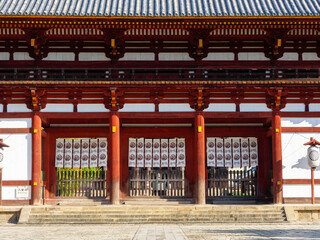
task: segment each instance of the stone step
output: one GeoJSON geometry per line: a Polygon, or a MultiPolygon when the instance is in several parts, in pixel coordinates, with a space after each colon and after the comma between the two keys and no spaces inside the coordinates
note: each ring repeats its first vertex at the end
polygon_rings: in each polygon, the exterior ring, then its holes
{"type": "MultiPolygon", "coordinates": [[[[151,218],[164,219],[195,219],[199,218],[216,219],[224,218],[229,219],[245,219],[249,220],[256,219],[284,219],[284,216],[249,216],[251,217],[243,216],[230,216],[226,215],[218,216],[212,216],[208,215],[202,216],[187,215],[183,216],[151,216],[137,215],[135,216],[129,216],[121,217],[121,219],[147,219],[151,218]]],[[[64,219],[68,221],[71,220],[84,220],[89,221],[97,219],[105,219],[103,220],[115,219],[119,218],[119,216],[115,216],[111,217],[107,216],[82,216],[78,217],[62,216],[56,216],[54,217],[46,216],[44,217],[31,217],[30,216],[29,221],[33,220],[40,219],[43,221],[51,220],[56,219],[64,219]]]]}
{"type": "Polygon", "coordinates": [[[168,205],[164,206],[149,206],[147,205],[143,206],[121,205],[113,206],[115,205],[87,206],[49,206],[34,208],[34,210],[37,209],[41,210],[44,209],[74,209],[78,210],[80,209],[84,210],[89,209],[99,209],[97,208],[104,209],[122,209],[120,210],[127,209],[140,209],[138,210],[145,209],[149,209],[154,210],[161,209],[165,210],[170,209],[174,209],[179,210],[184,209],[188,210],[192,209],[201,210],[199,209],[206,210],[214,209],[221,210],[234,210],[239,211],[248,210],[252,211],[253,210],[279,210],[283,208],[281,206],[277,206],[273,207],[266,205],[257,207],[257,206],[248,205],[244,206],[227,205],[216,206],[218,205],[210,206],[204,205],[200,206],[192,205],[188,204],[190,205],[186,205],[180,206],[181,205],[173,206],[168,205]]]}
{"type": "Polygon", "coordinates": [[[115,219],[94,219],[90,220],[86,219],[67,219],[61,218],[63,219],[48,219],[44,220],[44,219],[31,220],[27,223],[32,224],[106,224],[117,223],[122,224],[126,223],[131,224],[156,223],[214,223],[223,223],[228,222],[233,223],[237,222],[238,223],[281,223],[285,222],[285,219],[281,218],[264,219],[264,218],[247,219],[213,218],[215,219],[209,218],[187,218],[181,219],[177,218],[167,219],[168,218],[162,219],[154,219],[156,218],[144,219],[139,218],[131,219],[121,219],[123,218],[118,219],[114,218],[115,219]]]}
{"type": "Polygon", "coordinates": [[[148,223],[189,223],[206,222],[210,223],[229,222],[238,223],[236,222],[246,223],[280,223],[286,221],[286,216],[282,207],[269,205],[261,206],[250,205],[242,206],[228,206],[224,205],[216,206],[199,205],[175,206],[126,206],[122,205],[118,206],[64,206],[36,207],[32,208],[29,217],[28,223],[33,224],[55,224],[72,223],[76,224],[121,223],[129,223],[133,224],[148,223]]]}
{"type": "Polygon", "coordinates": [[[77,216],[75,217],[82,216],[107,216],[111,217],[116,216],[132,216],[136,215],[145,216],[151,216],[155,215],[164,216],[168,216],[175,215],[173,216],[193,215],[197,216],[201,215],[220,216],[224,215],[233,216],[244,216],[248,217],[253,216],[275,216],[284,215],[284,213],[282,212],[277,212],[269,213],[271,212],[262,213],[246,212],[248,213],[216,212],[211,212],[213,213],[207,212],[162,212],[158,213],[152,212],[121,212],[117,213],[113,212],[55,212],[47,213],[49,212],[46,212],[42,213],[31,213],[30,216],[38,217],[45,216],[67,216],[72,217],[77,216]]]}
{"type": "Polygon", "coordinates": [[[116,213],[121,212],[157,212],[161,213],[166,212],[211,212],[209,213],[219,212],[244,213],[253,212],[258,213],[279,212],[283,210],[249,210],[219,209],[187,209],[183,208],[179,209],[147,209],[149,208],[143,209],[130,209],[122,208],[124,209],[119,208],[115,209],[103,208],[96,207],[98,208],[81,208],[77,209],[71,208],[67,208],[61,209],[63,208],[51,209],[32,209],[32,212],[52,212],[50,213],[57,212],[59,213],[64,212],[91,212],[95,213],[100,212],[112,212],[116,213]]]}

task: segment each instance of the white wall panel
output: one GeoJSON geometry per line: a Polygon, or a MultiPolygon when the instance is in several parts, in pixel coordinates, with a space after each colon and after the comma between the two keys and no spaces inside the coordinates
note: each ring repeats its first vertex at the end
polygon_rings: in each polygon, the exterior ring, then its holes
{"type": "Polygon", "coordinates": [[[284,53],[283,57],[277,60],[292,61],[297,61],[299,60],[299,56],[298,53],[284,53]]]}
{"type": "Polygon", "coordinates": [[[27,186],[28,190],[28,198],[26,199],[17,199],[16,196],[16,189],[19,187],[25,187],[23,186],[3,186],[2,189],[2,200],[30,200],[31,198],[31,186],[27,186]]]}
{"type": "Polygon", "coordinates": [[[242,52],[238,54],[238,60],[243,61],[269,61],[270,59],[266,57],[265,58],[265,54],[261,52],[242,52]]]}
{"type": "Polygon", "coordinates": [[[216,104],[209,104],[209,107],[203,111],[208,112],[235,112],[236,110],[236,106],[235,104],[231,104],[225,103],[227,104],[222,103],[216,104]]]}
{"type": "Polygon", "coordinates": [[[42,112],[73,112],[73,104],[47,104],[45,108],[40,111],[42,112]]]}
{"type": "Polygon", "coordinates": [[[320,118],[282,118],[281,121],[281,126],[284,127],[320,127],[320,118]]]}
{"type": "Polygon", "coordinates": [[[190,57],[188,53],[159,53],[159,61],[194,61],[194,59],[190,57]]]}
{"type": "Polygon", "coordinates": [[[78,112],[109,112],[109,110],[105,108],[105,105],[103,104],[78,104],[78,112]]]}
{"type": "Polygon", "coordinates": [[[263,104],[258,104],[258,103],[256,104],[240,104],[240,111],[243,112],[271,112],[272,110],[268,108],[266,104],[262,103],[263,104]]]}
{"type": "MultiPolygon", "coordinates": [[[[308,165],[307,160],[307,152],[308,146],[304,146],[303,144],[309,141],[310,138],[313,137],[319,141],[320,133],[297,133],[281,133],[282,141],[282,149],[283,179],[311,179],[311,171],[308,165]]],[[[315,178],[320,179],[320,167],[315,172],[315,178]]]]}
{"type": "Polygon", "coordinates": [[[96,52],[88,53],[84,52],[86,53],[79,53],[79,61],[110,61],[110,59],[105,56],[105,53],[96,52]]]}
{"type": "Polygon", "coordinates": [[[153,104],[124,104],[124,106],[123,108],[118,111],[120,112],[154,112],[155,110],[155,105],[153,104]]]}
{"type": "Polygon", "coordinates": [[[320,104],[309,104],[309,111],[312,112],[320,112],[320,104]]]}
{"type": "Polygon", "coordinates": [[[31,167],[32,151],[31,153],[32,138],[31,134],[0,134],[0,138],[4,139],[4,142],[11,147],[6,148],[2,151],[4,158],[3,180],[31,180],[31,167]]]}
{"type": "Polygon", "coordinates": [[[32,119],[30,118],[18,118],[16,119],[0,119],[0,128],[31,128],[32,126],[32,119]]]}
{"type": "Polygon", "coordinates": [[[153,53],[125,53],[124,57],[118,60],[121,61],[154,61],[155,59],[155,54],[153,53]]]}
{"type": "Polygon", "coordinates": [[[287,112],[304,112],[305,110],[305,104],[286,104],[285,108],[280,111],[287,112]]]}
{"type": "Polygon", "coordinates": [[[6,52],[1,52],[0,55],[0,61],[6,61],[10,60],[10,54],[6,52]]]}
{"type": "Polygon", "coordinates": [[[227,53],[208,53],[208,56],[207,57],[202,60],[204,61],[215,61],[219,60],[220,61],[233,61],[235,57],[233,53],[225,52],[227,53]]]}
{"type": "Polygon", "coordinates": [[[315,61],[320,60],[320,59],[317,54],[318,53],[302,53],[302,57],[303,61],[315,61]]]}
{"type": "Polygon", "coordinates": [[[189,104],[159,104],[159,112],[193,112],[195,111],[191,108],[189,104]]]}
{"type": "Polygon", "coordinates": [[[286,198],[288,197],[295,198],[311,197],[311,189],[310,185],[290,184],[291,185],[285,184],[287,185],[283,185],[283,197],[286,198]]]}
{"type": "Polygon", "coordinates": [[[42,60],[46,61],[74,61],[75,59],[75,54],[73,53],[57,52],[53,52],[49,53],[47,57],[42,60]]]}
{"type": "Polygon", "coordinates": [[[15,52],[13,56],[14,60],[35,60],[29,56],[29,53],[25,52],[15,52]]]}
{"type": "Polygon", "coordinates": [[[31,110],[27,108],[26,104],[8,104],[7,107],[7,112],[32,112],[31,110]]]}

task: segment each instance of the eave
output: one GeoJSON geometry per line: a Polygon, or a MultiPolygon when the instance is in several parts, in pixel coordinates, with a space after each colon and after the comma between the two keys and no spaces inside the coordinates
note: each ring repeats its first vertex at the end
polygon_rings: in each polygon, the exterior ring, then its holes
{"type": "Polygon", "coordinates": [[[128,29],[132,28],[141,29],[147,28],[151,29],[164,28],[201,29],[228,28],[251,28],[272,29],[276,28],[280,29],[309,28],[318,28],[320,24],[320,16],[306,17],[225,17],[83,17],[61,16],[0,16],[0,27],[5,28],[9,28],[13,27],[18,28],[43,28],[47,29],[54,28],[95,28],[104,29],[109,28],[124,29],[128,29]]]}
{"type": "Polygon", "coordinates": [[[224,88],[228,89],[233,88],[246,88],[250,89],[261,88],[265,89],[268,88],[305,88],[320,89],[320,80],[301,79],[297,80],[293,79],[288,80],[282,79],[284,80],[272,80],[250,81],[178,81],[1,81],[0,86],[4,88],[12,87],[15,88],[30,88],[34,87],[47,88],[59,88],[63,87],[74,88],[106,88],[110,87],[129,88],[137,87],[144,88],[182,88],[184,89],[204,87],[205,88],[224,88]]]}

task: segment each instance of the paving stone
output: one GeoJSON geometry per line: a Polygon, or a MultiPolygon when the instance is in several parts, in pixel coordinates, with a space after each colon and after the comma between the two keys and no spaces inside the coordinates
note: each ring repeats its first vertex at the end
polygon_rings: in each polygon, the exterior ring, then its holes
{"type": "Polygon", "coordinates": [[[234,239],[263,240],[267,239],[284,240],[297,240],[306,239],[311,240],[320,239],[320,224],[235,224],[230,224],[106,224],[88,225],[84,224],[80,225],[69,224],[57,225],[18,225],[10,224],[0,225],[0,240],[59,240],[63,239],[74,240],[167,240],[203,240],[228,239],[232,240],[234,239]]]}

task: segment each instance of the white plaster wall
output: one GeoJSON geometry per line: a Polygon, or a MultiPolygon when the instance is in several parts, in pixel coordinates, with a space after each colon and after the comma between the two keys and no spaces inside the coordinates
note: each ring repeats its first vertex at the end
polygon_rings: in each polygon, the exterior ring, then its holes
{"type": "Polygon", "coordinates": [[[181,53],[177,52],[179,53],[159,53],[159,61],[194,61],[194,59],[190,57],[188,53],[181,53]]]}
{"type": "Polygon", "coordinates": [[[208,112],[235,112],[236,110],[236,106],[235,104],[231,104],[225,103],[227,104],[222,103],[218,103],[216,104],[209,104],[208,108],[203,111],[208,112]]]}
{"type": "Polygon", "coordinates": [[[6,61],[10,60],[10,54],[6,52],[0,52],[0,61],[6,61]]]}
{"type": "Polygon", "coordinates": [[[110,59],[105,56],[105,53],[96,52],[88,53],[84,52],[86,53],[79,53],[79,61],[110,61],[110,59]]]}
{"type": "Polygon", "coordinates": [[[159,112],[193,112],[195,111],[191,108],[189,104],[159,104],[159,112]]]}
{"type": "MultiPolygon", "coordinates": [[[[311,186],[308,184],[294,184],[290,185],[286,184],[288,185],[283,185],[283,196],[284,198],[288,197],[297,198],[303,198],[308,197],[306,198],[311,198],[311,186]]],[[[315,185],[315,197],[320,197],[320,185],[315,185]]]]}
{"type": "Polygon", "coordinates": [[[284,127],[320,127],[320,118],[282,118],[281,121],[281,126],[284,127]]]}
{"type": "Polygon", "coordinates": [[[30,200],[31,198],[31,186],[27,186],[28,190],[28,198],[26,199],[17,199],[16,196],[16,189],[19,187],[25,187],[23,186],[3,186],[2,189],[2,200],[30,200]]]}
{"type": "Polygon", "coordinates": [[[118,111],[121,112],[154,112],[155,110],[155,105],[153,104],[125,104],[123,108],[118,111]]]}
{"type": "Polygon", "coordinates": [[[31,110],[27,108],[26,104],[8,104],[7,107],[7,112],[32,112],[31,110]]]}
{"type": "Polygon", "coordinates": [[[283,57],[277,60],[292,61],[298,61],[299,59],[299,54],[297,53],[284,53],[283,57]]]}
{"type": "Polygon", "coordinates": [[[240,104],[240,111],[243,112],[271,112],[272,110],[268,108],[266,104],[263,103],[259,104],[253,104],[249,103],[247,104],[240,104]]]}
{"type": "Polygon", "coordinates": [[[17,119],[0,119],[0,128],[31,128],[32,126],[32,119],[30,118],[19,118],[17,119]]]}
{"type": "Polygon", "coordinates": [[[309,104],[309,111],[312,112],[320,112],[320,104],[309,104]]]}
{"type": "Polygon", "coordinates": [[[305,104],[286,104],[285,108],[284,108],[280,111],[287,112],[304,112],[305,110],[305,104]]]}
{"type": "Polygon", "coordinates": [[[45,108],[40,111],[42,112],[73,112],[73,104],[47,104],[45,108]]]}
{"type": "MultiPolygon", "coordinates": [[[[302,133],[281,133],[282,141],[282,149],[283,179],[310,179],[311,177],[310,168],[307,162],[307,152],[308,146],[304,146],[303,144],[309,141],[311,137],[316,138],[314,139],[319,139],[320,133],[302,133]]],[[[320,167],[315,172],[315,178],[320,179],[320,167]]]]}
{"type": "Polygon", "coordinates": [[[29,53],[25,52],[15,52],[13,56],[14,60],[35,60],[29,56],[29,53]]]}
{"type": "Polygon", "coordinates": [[[155,59],[155,54],[153,53],[125,53],[124,57],[118,60],[121,61],[154,61],[155,59]]]}
{"type": "Polygon", "coordinates": [[[235,57],[234,53],[231,53],[227,52],[225,53],[208,53],[208,56],[202,60],[205,61],[214,61],[218,60],[223,61],[233,61],[235,57]]]}
{"type": "Polygon", "coordinates": [[[303,61],[315,61],[320,60],[320,59],[317,54],[318,53],[302,53],[302,57],[303,61]]]}
{"type": "Polygon", "coordinates": [[[78,104],[77,109],[78,107],[78,112],[110,112],[108,111],[110,110],[106,109],[104,104],[78,104]]]}
{"type": "Polygon", "coordinates": [[[0,134],[0,138],[2,138],[6,144],[7,144],[11,147],[5,148],[2,152],[4,157],[3,161],[4,165],[3,172],[3,181],[10,180],[31,180],[31,164],[32,154],[31,150],[32,144],[32,138],[31,134],[0,134]]]}
{"type": "Polygon", "coordinates": [[[53,52],[49,53],[47,57],[42,60],[49,61],[74,61],[75,59],[75,54],[73,53],[57,52],[53,52]]]}
{"type": "Polygon", "coordinates": [[[238,60],[243,61],[269,61],[270,59],[265,57],[264,53],[260,52],[242,52],[238,54],[238,60]]]}

